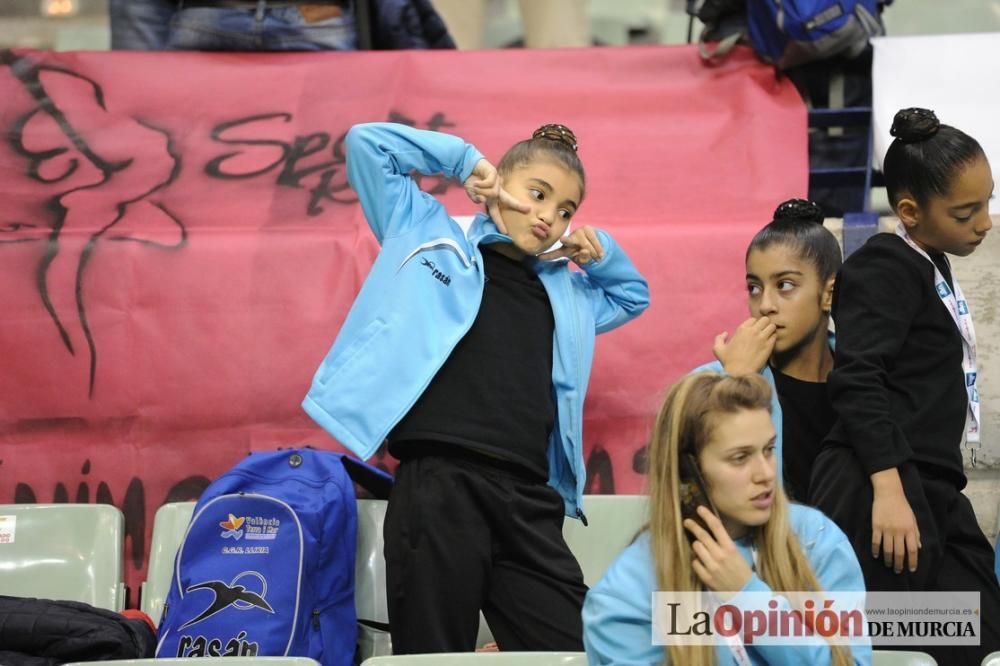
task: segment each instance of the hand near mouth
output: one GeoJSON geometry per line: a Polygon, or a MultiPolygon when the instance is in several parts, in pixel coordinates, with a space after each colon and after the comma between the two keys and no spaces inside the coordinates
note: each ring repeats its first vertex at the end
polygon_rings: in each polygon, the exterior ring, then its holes
{"type": "Polygon", "coordinates": [[[747,319],[736,328],[732,337],[728,339],[728,332],[723,332],[716,336],[713,346],[713,353],[722,364],[727,374],[737,376],[754,374],[761,371],[773,352],[776,338],[776,326],[767,316],[756,319],[752,317],[747,319]]]}
{"type": "Polygon", "coordinates": [[[540,260],[551,260],[568,257],[580,266],[589,263],[595,259],[599,261],[604,258],[604,250],[598,238],[595,227],[584,226],[561,238],[562,247],[537,255],[540,260]]]}
{"type": "Polygon", "coordinates": [[[752,577],[752,570],[717,516],[706,507],[701,506],[697,509],[699,515],[712,532],[707,531],[694,520],[686,519],[682,525],[695,537],[692,547],[695,557],[692,561],[692,567],[698,577],[707,588],[719,593],[732,593],[722,595],[727,598],[740,591],[752,577]]]}

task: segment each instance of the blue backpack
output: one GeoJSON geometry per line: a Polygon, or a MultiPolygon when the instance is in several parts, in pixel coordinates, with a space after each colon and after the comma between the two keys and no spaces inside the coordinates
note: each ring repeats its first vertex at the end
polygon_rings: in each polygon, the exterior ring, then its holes
{"type": "Polygon", "coordinates": [[[870,37],[885,34],[877,7],[886,0],[747,0],[747,22],[751,45],[760,57],[780,69],[784,69],[807,62],[843,55],[850,57],[859,55],[867,45],[870,37]]]}
{"type": "Polygon", "coordinates": [[[175,560],[175,571],[159,628],[156,657],[265,656],[306,656],[326,666],[346,666],[353,663],[357,638],[354,585],[357,514],[353,480],[380,497],[386,497],[392,481],[390,476],[357,460],[338,454],[304,448],[252,454],[212,483],[201,496],[175,560]]]}

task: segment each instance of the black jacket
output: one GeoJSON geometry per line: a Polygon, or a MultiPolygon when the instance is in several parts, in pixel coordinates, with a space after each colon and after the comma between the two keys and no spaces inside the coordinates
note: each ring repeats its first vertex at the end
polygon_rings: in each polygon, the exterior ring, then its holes
{"type": "Polygon", "coordinates": [[[54,666],[68,662],[147,658],[154,657],[156,639],[153,630],[143,620],[126,618],[117,613],[93,607],[85,603],[0,596],[0,666],[54,666]]]}
{"type": "MultiPolygon", "coordinates": [[[[953,480],[961,489],[966,483],[960,449],[969,401],[964,383],[962,339],[957,327],[934,288],[934,267],[895,234],[877,234],[846,260],[837,278],[832,312],[836,327],[835,366],[827,382],[838,421],[825,443],[852,446],[868,474],[913,461],[953,480]]],[[[950,267],[943,255],[930,255],[947,281],[952,282],[950,267]]]]}
{"type": "Polygon", "coordinates": [[[371,20],[371,33],[372,49],[416,49],[455,48],[456,46],[443,21],[434,9],[429,0],[359,0],[368,3],[373,13],[371,20]]]}

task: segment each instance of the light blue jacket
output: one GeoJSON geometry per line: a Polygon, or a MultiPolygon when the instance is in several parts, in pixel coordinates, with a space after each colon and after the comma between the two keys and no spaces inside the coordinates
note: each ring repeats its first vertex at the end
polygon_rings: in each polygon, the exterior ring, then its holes
{"type": "MultiPolygon", "coordinates": [[[[583,609],[584,643],[590,665],[639,665],[664,663],[665,646],[652,644],[652,595],[658,586],[648,532],[645,532],[618,557],[598,583],[588,592],[583,609]]],[[[826,591],[865,591],[864,580],[851,543],[835,524],[816,509],[791,503],[789,516],[792,528],[800,542],[822,589],[826,591]]],[[[753,664],[773,666],[794,665],[824,666],[832,663],[829,647],[821,638],[815,643],[799,646],[753,644],[745,647],[753,664]]],[[[851,647],[855,665],[869,665],[872,659],[870,643],[851,647]]],[[[728,646],[720,643],[716,648],[718,666],[728,666],[738,664],[728,646]]],[[[742,592],[772,592],[767,584],[754,573],[742,592]]],[[[743,541],[736,541],[740,552],[749,564],[753,564],[750,548],[743,541]]],[[[778,603],[784,608],[788,600],[780,598],[778,603]]],[[[738,605],[738,595],[730,602],[738,605]]]]}
{"type": "Polygon", "coordinates": [[[999,532],[996,539],[995,548],[995,572],[998,579],[1000,579],[1000,534],[999,532]]]}
{"type": "MultiPolygon", "coordinates": [[[[477,216],[465,232],[436,199],[420,190],[410,175],[411,169],[424,174],[442,173],[463,183],[483,155],[458,137],[387,123],[355,125],[347,134],[347,173],[371,228],[382,247],[332,347],[316,373],[302,407],[326,431],[364,460],[370,457],[417,400],[473,322],[479,310],[484,288],[483,260],[479,244],[510,242],[484,213],[477,216]]],[[[596,334],[614,329],[640,314],[649,303],[648,286],[624,252],[605,231],[597,231],[606,255],[585,265],[583,272],[568,270],[568,261],[536,262],[536,269],[550,300],[554,319],[552,383],[557,413],[548,448],[549,482],[563,496],[568,516],[582,517],[582,497],[586,476],[583,454],[582,417],[596,334]]]]}

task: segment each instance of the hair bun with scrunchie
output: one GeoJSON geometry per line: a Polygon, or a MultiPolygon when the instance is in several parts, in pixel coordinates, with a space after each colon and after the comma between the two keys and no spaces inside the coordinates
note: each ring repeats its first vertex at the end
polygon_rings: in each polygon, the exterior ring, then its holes
{"type": "Polygon", "coordinates": [[[577,139],[574,133],[566,126],[559,124],[546,124],[535,130],[531,139],[545,139],[561,143],[565,145],[575,152],[578,148],[577,139]]]}
{"type": "Polygon", "coordinates": [[[793,221],[813,223],[822,225],[824,220],[824,214],[822,208],[816,203],[809,200],[796,198],[787,200],[778,205],[774,212],[773,221],[793,221]]]}
{"type": "Polygon", "coordinates": [[[892,136],[905,143],[919,142],[934,136],[938,131],[941,124],[934,112],[927,109],[914,107],[900,110],[895,114],[890,132],[892,136]]]}

